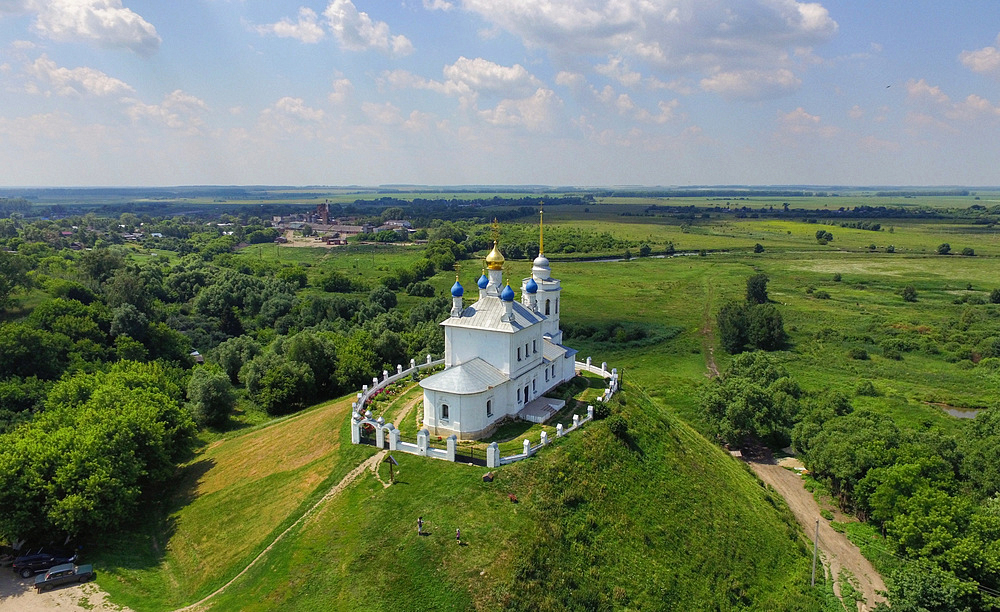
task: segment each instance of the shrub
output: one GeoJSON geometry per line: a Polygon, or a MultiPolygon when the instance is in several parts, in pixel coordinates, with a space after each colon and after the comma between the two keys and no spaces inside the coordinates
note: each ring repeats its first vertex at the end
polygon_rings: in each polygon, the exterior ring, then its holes
{"type": "Polygon", "coordinates": [[[428,283],[420,281],[422,282],[418,282],[412,283],[406,287],[406,292],[408,296],[425,297],[434,297],[435,293],[433,286],[428,283]]]}
{"type": "Polygon", "coordinates": [[[756,243],[754,247],[754,253],[761,253],[765,251],[764,247],[760,243],[756,243]]]}
{"type": "Polygon", "coordinates": [[[966,256],[975,256],[974,248],[968,247],[963,248],[961,255],[966,256]]]}
{"type": "Polygon", "coordinates": [[[594,409],[594,419],[597,420],[605,419],[609,417],[611,413],[611,408],[607,403],[600,401],[596,401],[593,405],[594,409]]]}
{"type": "Polygon", "coordinates": [[[866,350],[862,348],[851,348],[848,352],[848,358],[856,360],[868,360],[869,356],[866,350]]]}
{"type": "Polygon", "coordinates": [[[995,289],[990,292],[989,299],[990,304],[1000,304],[1000,289],[995,289]]]}
{"type": "Polygon", "coordinates": [[[864,380],[859,382],[855,389],[855,395],[869,397],[877,397],[879,394],[872,381],[868,380],[864,380]]]}
{"type": "Polygon", "coordinates": [[[951,249],[950,244],[946,243],[943,243],[938,246],[936,250],[939,255],[945,255],[949,254],[951,249]]]}
{"type": "Polygon", "coordinates": [[[889,253],[894,253],[895,251],[895,249],[894,245],[888,245],[886,249],[886,252],[889,253]]]}
{"type": "Polygon", "coordinates": [[[814,297],[817,299],[830,299],[830,294],[823,290],[822,290],[814,292],[814,297]]]}
{"type": "Polygon", "coordinates": [[[836,282],[840,282],[842,279],[842,275],[839,273],[835,273],[833,276],[833,281],[836,282]]]}
{"type": "Polygon", "coordinates": [[[823,518],[829,521],[832,521],[834,517],[833,513],[829,510],[823,509],[820,513],[822,518],[823,518]]]}
{"type": "Polygon", "coordinates": [[[911,285],[906,287],[902,290],[901,295],[904,301],[909,302],[913,302],[917,301],[917,293],[914,286],[911,285]]]}
{"type": "Polygon", "coordinates": [[[606,420],[609,429],[613,435],[622,440],[626,439],[628,427],[624,418],[620,415],[614,415],[606,420]]]}
{"type": "Polygon", "coordinates": [[[767,287],[769,280],[768,275],[761,273],[753,275],[746,280],[746,301],[749,303],[764,304],[768,302],[767,287]]]}

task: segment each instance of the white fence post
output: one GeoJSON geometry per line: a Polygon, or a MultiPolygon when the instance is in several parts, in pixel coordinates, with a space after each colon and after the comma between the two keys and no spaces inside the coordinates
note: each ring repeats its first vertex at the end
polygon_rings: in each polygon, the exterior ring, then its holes
{"type": "Polygon", "coordinates": [[[575,414],[573,416],[573,428],[575,429],[579,427],[579,415],[575,414]]]}
{"type": "Polygon", "coordinates": [[[564,434],[564,430],[563,425],[564,424],[560,423],[556,426],[557,437],[562,437],[564,434]]]}
{"type": "Polygon", "coordinates": [[[592,405],[588,405],[587,409],[588,413],[588,420],[592,420],[594,417],[594,406],[592,405]]]}
{"type": "Polygon", "coordinates": [[[541,440],[541,444],[544,446],[548,444],[548,437],[547,432],[543,431],[542,431],[540,435],[541,440]]]}
{"type": "Polygon", "coordinates": [[[531,446],[530,442],[527,438],[523,440],[522,448],[523,446],[523,454],[528,455],[530,451],[531,446]]]}
{"type": "Polygon", "coordinates": [[[418,454],[423,456],[427,455],[429,436],[429,432],[427,429],[423,429],[418,432],[417,437],[418,454]]]}
{"type": "Polygon", "coordinates": [[[455,461],[457,441],[457,437],[454,433],[447,438],[447,460],[453,462],[455,461]]]}
{"type": "Polygon", "coordinates": [[[360,444],[361,440],[361,432],[360,415],[356,412],[352,415],[351,430],[351,434],[352,444],[360,444]]]}
{"type": "Polygon", "coordinates": [[[394,451],[398,450],[400,435],[399,431],[393,426],[389,431],[389,450],[394,451]]]}
{"type": "Polygon", "coordinates": [[[486,458],[488,468],[497,468],[500,464],[500,453],[497,441],[493,442],[487,447],[486,458]]]}

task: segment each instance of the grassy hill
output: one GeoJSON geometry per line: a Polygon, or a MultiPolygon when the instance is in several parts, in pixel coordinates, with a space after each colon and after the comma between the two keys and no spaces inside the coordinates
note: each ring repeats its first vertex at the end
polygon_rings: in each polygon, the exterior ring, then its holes
{"type": "MultiPolygon", "coordinates": [[[[626,440],[614,437],[604,422],[596,422],[530,460],[500,468],[493,483],[480,480],[485,469],[398,454],[398,484],[386,488],[369,472],[295,528],[253,568],[207,606],[213,610],[496,610],[702,609],[807,610],[821,607],[808,586],[809,556],[801,536],[781,502],[738,463],[633,387],[620,411],[630,424],[626,440]],[[423,516],[429,536],[416,536],[416,516],[423,516]],[[456,545],[455,529],[461,527],[464,546],[456,545]]],[[[143,544],[120,547],[100,560],[100,583],[115,594],[115,600],[139,610],[165,610],[194,602],[236,575],[253,557],[374,448],[349,446],[344,401],[209,445],[190,465],[190,476],[158,534],[146,534],[143,544]]]]}

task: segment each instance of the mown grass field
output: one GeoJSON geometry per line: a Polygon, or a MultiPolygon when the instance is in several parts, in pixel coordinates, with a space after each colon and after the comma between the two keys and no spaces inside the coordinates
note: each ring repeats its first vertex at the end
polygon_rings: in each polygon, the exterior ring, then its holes
{"type": "Polygon", "coordinates": [[[103,543],[95,562],[101,569],[100,584],[112,594],[114,600],[137,610],[169,610],[189,604],[227,582],[323,493],[372,452],[369,448],[349,445],[348,421],[351,402],[347,398],[252,430],[237,431],[202,448],[194,459],[182,468],[174,495],[162,500],[160,516],[151,516],[143,529],[122,534],[121,540],[103,543]]]}

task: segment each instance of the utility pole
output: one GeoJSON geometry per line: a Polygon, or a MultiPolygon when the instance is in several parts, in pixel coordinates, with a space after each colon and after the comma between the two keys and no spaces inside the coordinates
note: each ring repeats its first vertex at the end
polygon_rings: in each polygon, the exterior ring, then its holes
{"type": "Polygon", "coordinates": [[[818,541],[819,525],[819,521],[817,518],[816,523],[814,543],[814,552],[812,566],[812,579],[811,586],[815,588],[816,571],[816,567],[818,551],[818,541]]]}

